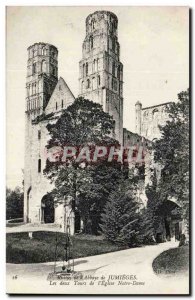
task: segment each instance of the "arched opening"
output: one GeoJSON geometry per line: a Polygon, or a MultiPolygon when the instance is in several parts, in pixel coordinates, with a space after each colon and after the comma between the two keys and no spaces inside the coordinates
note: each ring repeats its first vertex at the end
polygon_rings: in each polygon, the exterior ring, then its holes
{"type": "Polygon", "coordinates": [[[46,61],[44,60],[43,60],[41,65],[41,69],[42,73],[46,73],[47,71],[46,61]]]}
{"type": "Polygon", "coordinates": [[[89,41],[90,45],[90,50],[93,49],[93,37],[91,36],[89,41]]]}
{"type": "Polygon", "coordinates": [[[101,82],[100,75],[98,75],[98,86],[100,86],[101,82]]]}
{"type": "Polygon", "coordinates": [[[36,63],[33,63],[32,68],[32,74],[33,76],[36,72],[36,63]]]}
{"type": "Polygon", "coordinates": [[[115,62],[113,62],[112,65],[112,73],[115,77],[115,62]]]}
{"type": "Polygon", "coordinates": [[[44,223],[54,223],[55,217],[54,199],[53,198],[51,195],[52,194],[47,194],[42,198],[41,203],[41,222],[44,223]]]}
{"type": "Polygon", "coordinates": [[[83,64],[83,76],[85,76],[85,64],[83,64]]]}
{"type": "Polygon", "coordinates": [[[88,63],[86,63],[86,77],[88,74],[88,63]]]}
{"type": "Polygon", "coordinates": [[[157,242],[168,241],[172,239],[177,240],[179,240],[181,235],[181,223],[182,219],[181,214],[181,209],[179,205],[175,202],[170,200],[166,200],[159,206],[157,212],[156,210],[156,215],[160,216],[162,222],[161,226],[161,230],[158,230],[156,238],[157,242]]]}
{"type": "Polygon", "coordinates": [[[91,80],[87,79],[87,86],[85,87],[90,88],[90,81],[91,80]]]}

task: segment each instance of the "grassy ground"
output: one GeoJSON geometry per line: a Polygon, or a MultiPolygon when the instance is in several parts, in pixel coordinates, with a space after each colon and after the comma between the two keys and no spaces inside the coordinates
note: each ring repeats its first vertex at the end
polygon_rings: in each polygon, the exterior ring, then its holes
{"type": "Polygon", "coordinates": [[[183,246],[181,247],[175,248],[167,250],[162,253],[157,257],[155,259],[152,264],[154,272],[158,274],[159,275],[164,275],[173,274],[178,275],[176,274],[187,272],[189,269],[189,246],[183,246]]]}
{"type": "MultiPolygon", "coordinates": [[[[63,260],[64,256],[64,250],[65,236],[62,232],[57,234],[53,232],[33,232],[33,239],[29,239],[28,233],[11,233],[7,234],[6,243],[6,261],[10,263],[34,263],[54,261],[55,253],[56,237],[58,242],[57,260],[63,260]]],[[[71,237],[71,241],[74,246],[72,256],[75,258],[90,256],[105,253],[121,250],[126,248],[112,244],[105,240],[101,236],[79,235],[71,237]]]]}

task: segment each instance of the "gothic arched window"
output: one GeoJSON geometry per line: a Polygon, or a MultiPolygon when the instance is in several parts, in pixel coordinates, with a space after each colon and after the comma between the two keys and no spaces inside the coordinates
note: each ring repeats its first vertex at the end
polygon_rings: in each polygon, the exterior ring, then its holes
{"type": "Polygon", "coordinates": [[[96,70],[96,60],[94,58],[93,63],[93,72],[97,71],[96,70]]]}
{"type": "Polygon", "coordinates": [[[98,75],[98,86],[100,86],[101,82],[100,75],[98,75]]]}
{"type": "Polygon", "coordinates": [[[86,63],[86,77],[88,74],[88,63],[86,63]]]}
{"type": "Polygon", "coordinates": [[[62,109],[64,105],[63,100],[62,98],[61,103],[61,104],[62,109]]]}
{"type": "Polygon", "coordinates": [[[93,90],[96,89],[96,81],[94,76],[92,79],[92,88],[93,90]]]}
{"type": "Polygon", "coordinates": [[[113,62],[112,65],[112,73],[115,77],[115,62],[113,62]]]}
{"type": "Polygon", "coordinates": [[[83,76],[85,76],[85,64],[83,64],[83,76]]]}
{"type": "Polygon", "coordinates": [[[87,88],[90,88],[90,81],[91,80],[87,79],[87,88]]]}
{"type": "Polygon", "coordinates": [[[90,50],[93,49],[93,37],[91,36],[89,40],[90,48],[90,50]]]}
{"type": "Polygon", "coordinates": [[[158,109],[155,109],[152,111],[153,119],[157,119],[158,113],[159,112],[158,109]]]}
{"type": "Polygon", "coordinates": [[[42,73],[46,73],[47,71],[47,67],[46,62],[47,61],[43,60],[41,65],[41,69],[42,73]]]}
{"type": "Polygon", "coordinates": [[[38,173],[41,173],[41,159],[38,159],[38,173]]]}
{"type": "Polygon", "coordinates": [[[41,54],[45,56],[47,55],[47,50],[44,46],[42,49],[42,53],[41,54]]]}
{"type": "Polygon", "coordinates": [[[56,111],[58,109],[58,105],[56,101],[56,111]]]}
{"type": "Polygon", "coordinates": [[[36,72],[36,63],[33,63],[32,68],[32,74],[33,76],[36,72]]]}

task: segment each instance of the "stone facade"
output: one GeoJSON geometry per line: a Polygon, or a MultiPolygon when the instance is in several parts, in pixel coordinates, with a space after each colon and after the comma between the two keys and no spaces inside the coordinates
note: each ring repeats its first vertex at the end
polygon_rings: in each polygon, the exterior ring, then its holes
{"type": "Polygon", "coordinates": [[[157,105],[144,108],[142,108],[142,104],[138,101],[135,105],[136,118],[135,127],[135,132],[140,135],[150,140],[159,139],[161,135],[160,132],[158,125],[164,126],[168,120],[169,116],[167,112],[167,108],[171,102],[169,102],[157,105]]]}
{"type": "MultiPolygon", "coordinates": [[[[44,121],[36,122],[38,116],[40,116],[44,113],[46,115],[53,113],[60,115],[61,110],[72,104],[75,98],[62,77],[58,81],[58,65],[57,58],[58,52],[57,48],[51,45],[43,43],[38,43],[28,48],[29,56],[27,66],[26,102],[25,123],[25,157],[24,180],[24,222],[41,223],[55,223],[64,227],[64,209],[68,210],[67,205],[66,208],[62,205],[47,207],[48,194],[52,189],[53,187],[49,180],[44,176],[43,171],[45,167],[47,155],[45,147],[49,138],[49,134],[46,127],[49,121],[44,121]],[[53,207],[53,218],[51,214],[46,215],[46,214],[53,207]]],[[[75,218],[71,214],[69,218],[75,218]]],[[[74,231],[73,226],[71,231],[74,231]]]]}
{"type": "Polygon", "coordinates": [[[86,22],[86,36],[83,43],[82,50],[82,59],[79,64],[79,69],[80,73],[79,78],[79,94],[87,99],[94,101],[102,105],[105,112],[107,112],[112,115],[115,122],[115,137],[122,145],[123,131],[123,66],[120,60],[120,46],[118,40],[118,34],[117,30],[118,24],[118,20],[115,14],[107,11],[97,11],[87,17],[86,22]]]}
{"type": "MultiPolygon", "coordinates": [[[[46,163],[47,156],[45,147],[49,138],[49,134],[46,127],[51,120],[45,118],[41,121],[41,116],[48,116],[53,113],[55,117],[60,116],[62,110],[73,103],[75,98],[63,78],[58,78],[58,51],[56,47],[52,45],[44,43],[36,43],[28,48],[26,91],[25,132],[25,157],[24,180],[24,221],[34,223],[53,223],[61,226],[63,231],[67,230],[67,224],[69,224],[70,233],[74,235],[75,229],[75,225],[82,221],[76,221],[76,216],[72,210],[70,203],[70,199],[64,199],[64,204],[54,205],[54,201],[49,194],[52,190],[53,186],[43,173],[46,163]]],[[[136,126],[135,133],[131,132],[123,127],[123,66],[120,60],[120,48],[117,31],[118,23],[118,19],[113,13],[106,11],[98,11],[88,16],[86,20],[86,36],[83,43],[82,52],[82,59],[79,64],[79,95],[102,105],[104,111],[112,115],[115,122],[114,137],[125,147],[133,146],[147,149],[151,148],[153,139],[160,137],[160,132],[157,125],[163,125],[168,119],[168,115],[166,109],[169,103],[143,108],[141,103],[137,102],[135,106],[136,110],[136,126]]],[[[145,206],[147,202],[147,198],[145,194],[145,186],[150,183],[151,177],[151,172],[152,152],[148,150],[149,156],[144,165],[144,176],[140,184],[138,195],[138,200],[145,206]]],[[[160,177],[160,168],[153,163],[153,167],[159,170],[160,177]]]]}

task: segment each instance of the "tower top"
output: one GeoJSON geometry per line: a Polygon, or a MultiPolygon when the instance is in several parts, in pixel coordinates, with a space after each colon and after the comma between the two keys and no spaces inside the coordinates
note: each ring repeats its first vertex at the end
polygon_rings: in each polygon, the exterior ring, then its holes
{"type": "Polygon", "coordinates": [[[116,15],[113,13],[109,11],[106,11],[102,10],[100,11],[96,11],[88,16],[86,19],[86,34],[87,36],[93,34],[99,34],[102,32],[107,32],[107,34],[113,36],[117,36],[118,19],[116,15]]]}
{"type": "Polygon", "coordinates": [[[33,44],[28,47],[27,50],[28,50],[35,47],[47,47],[45,46],[50,47],[54,49],[58,52],[57,46],[56,48],[54,45],[48,43],[42,42],[37,42],[33,44]]]}
{"type": "Polygon", "coordinates": [[[114,13],[109,11],[102,10],[100,11],[96,11],[93,13],[87,16],[89,17],[86,18],[86,22],[87,24],[90,20],[92,18],[96,16],[98,16],[100,18],[106,17],[111,19],[111,18],[118,22],[118,18],[117,17],[114,13]]]}

